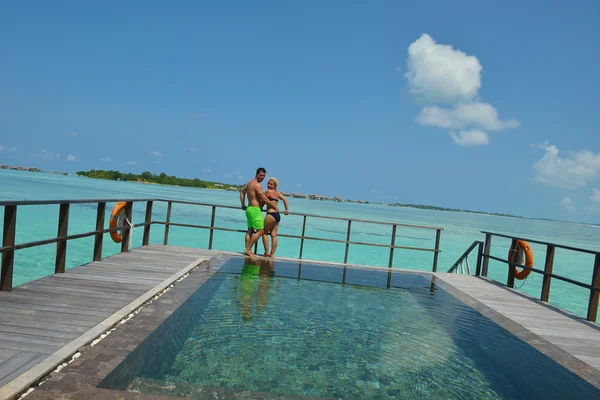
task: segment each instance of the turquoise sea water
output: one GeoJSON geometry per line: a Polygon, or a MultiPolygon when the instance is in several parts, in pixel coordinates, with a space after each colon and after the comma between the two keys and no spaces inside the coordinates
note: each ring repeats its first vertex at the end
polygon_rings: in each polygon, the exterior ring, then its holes
{"type": "MultiPolygon", "coordinates": [[[[443,227],[440,246],[442,250],[438,263],[438,271],[446,271],[474,240],[484,240],[483,230],[595,250],[600,236],[600,229],[591,226],[561,222],[508,218],[504,217],[359,204],[304,200],[293,198],[289,200],[291,212],[420,225],[443,227]]],[[[1,200],[17,200],[163,198],[226,205],[239,206],[239,193],[233,192],[99,180],[70,176],[0,170],[1,200]]],[[[58,205],[44,206],[26,206],[18,208],[16,242],[20,243],[51,238],[57,235],[58,205]]],[[[18,285],[53,273],[56,244],[18,250],[15,256],[14,285],[18,285]]],[[[591,282],[594,259],[592,255],[557,249],[554,264],[554,272],[587,283],[591,282]]],[[[553,280],[549,302],[581,316],[586,314],[589,291],[558,280],[553,280]]],[[[343,261],[345,244],[319,241],[305,241],[303,259],[339,262],[343,261]]],[[[308,217],[306,229],[307,236],[346,240],[347,222],[308,217]]],[[[388,266],[389,249],[357,245],[350,245],[348,263],[379,266],[388,266]]],[[[84,233],[95,229],[96,204],[71,205],[68,234],[84,233]]],[[[396,245],[426,248],[433,248],[435,244],[435,230],[397,227],[396,245]]],[[[392,227],[353,222],[351,240],[363,242],[389,244],[392,227]]],[[[210,225],[211,208],[191,205],[173,204],[171,221],[190,224],[210,225]]],[[[433,253],[407,250],[395,250],[393,267],[431,271],[433,253]]],[[[208,247],[208,231],[190,228],[172,227],[169,234],[169,244],[190,247],[208,247]]],[[[67,269],[92,261],[93,237],[68,242],[67,269]]],[[[215,231],[213,249],[243,251],[244,234],[215,231]]],[[[243,210],[218,209],[215,226],[245,229],[245,216],[243,210]]],[[[298,258],[300,243],[298,239],[280,238],[276,256],[298,258]]],[[[302,216],[282,216],[279,233],[301,235],[302,216]]],[[[532,273],[527,280],[515,282],[523,292],[539,297],[543,277],[532,273]]],[[[489,277],[506,283],[507,265],[491,260],[489,266],[489,277]]],[[[493,238],[491,254],[505,259],[510,243],[508,239],[493,238]]],[[[545,246],[531,244],[535,254],[535,265],[542,269],[545,259],[545,246]]],[[[103,256],[120,252],[120,245],[113,243],[107,234],[104,241],[103,256]]],[[[153,225],[150,242],[162,245],[164,232],[163,226],[153,225]]],[[[166,203],[155,203],[153,210],[153,220],[166,220],[166,203]]],[[[146,204],[135,204],[133,211],[133,223],[143,222],[146,204]]],[[[133,234],[133,247],[141,246],[142,228],[137,228],[133,234]]],[[[108,215],[115,203],[108,203],[106,225],[108,226],[108,215]]],[[[475,259],[470,259],[474,270],[475,259]]],[[[257,250],[262,252],[262,243],[257,250]]]]}

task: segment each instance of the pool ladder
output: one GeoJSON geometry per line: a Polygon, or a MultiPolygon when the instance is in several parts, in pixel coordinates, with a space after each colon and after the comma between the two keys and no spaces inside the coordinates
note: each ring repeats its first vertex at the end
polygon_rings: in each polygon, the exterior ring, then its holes
{"type": "MultiPolygon", "coordinates": [[[[454,272],[459,273],[465,274],[471,275],[471,267],[469,261],[469,256],[472,251],[478,246],[477,263],[477,269],[479,270],[480,266],[481,259],[481,255],[483,243],[480,241],[474,241],[471,245],[459,258],[447,272],[450,273],[454,272]]],[[[478,271],[475,273],[477,274],[480,272],[478,271]]]]}

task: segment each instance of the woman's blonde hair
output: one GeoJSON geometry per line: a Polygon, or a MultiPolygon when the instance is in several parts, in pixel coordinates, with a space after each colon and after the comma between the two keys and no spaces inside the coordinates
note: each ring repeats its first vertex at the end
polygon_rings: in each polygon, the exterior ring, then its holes
{"type": "Polygon", "coordinates": [[[273,181],[275,185],[275,188],[279,187],[278,186],[278,179],[274,177],[269,178],[269,181],[273,181]]]}

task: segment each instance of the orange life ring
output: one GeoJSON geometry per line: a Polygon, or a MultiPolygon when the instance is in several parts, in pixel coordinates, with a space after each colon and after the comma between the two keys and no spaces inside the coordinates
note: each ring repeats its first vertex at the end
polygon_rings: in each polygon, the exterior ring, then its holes
{"type": "MultiPolygon", "coordinates": [[[[509,262],[515,262],[528,267],[533,267],[534,261],[534,255],[529,243],[523,240],[516,240],[516,246],[512,246],[509,250],[508,257],[509,262]],[[525,256],[525,263],[518,262],[519,252],[523,252],[525,256]]],[[[519,280],[524,280],[532,271],[527,269],[517,270],[517,266],[511,266],[515,271],[515,278],[519,280]]]]}
{"type": "MultiPolygon", "coordinates": [[[[109,224],[109,228],[116,228],[118,225],[118,220],[122,213],[124,214],[124,210],[127,202],[118,202],[113,209],[111,213],[109,224]]],[[[110,235],[112,239],[115,243],[119,243],[122,241],[122,237],[119,231],[111,231],[110,235]]]]}

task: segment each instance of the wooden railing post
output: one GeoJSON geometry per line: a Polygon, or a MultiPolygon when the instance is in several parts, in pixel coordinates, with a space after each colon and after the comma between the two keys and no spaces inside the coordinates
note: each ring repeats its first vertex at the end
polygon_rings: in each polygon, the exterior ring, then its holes
{"type": "Polygon", "coordinates": [[[211,223],[210,227],[209,240],[208,249],[210,250],[212,249],[214,230],[214,225],[216,213],[216,206],[213,205],[212,208],[211,223]]]}
{"type": "MultiPolygon", "coordinates": [[[[94,248],[93,261],[99,261],[102,259],[103,239],[104,236],[103,233],[96,233],[95,238],[94,244],[94,248]]],[[[98,205],[97,212],[96,227],[96,231],[104,230],[104,226],[106,207],[106,202],[99,202],[98,205]]]]}
{"type": "MultiPolygon", "coordinates": [[[[61,203],[60,207],[58,223],[58,229],[57,238],[65,237],[68,236],[68,227],[69,213],[70,203],[61,203]]],[[[57,246],[55,268],[55,273],[64,273],[65,271],[66,258],[67,244],[67,240],[61,240],[57,242],[57,246]]]]}
{"type": "Polygon", "coordinates": [[[169,229],[170,225],[171,215],[172,203],[170,200],[168,203],[166,219],[165,223],[164,242],[163,244],[166,245],[168,244],[169,229]]]}
{"type": "Polygon", "coordinates": [[[150,230],[151,226],[152,216],[153,201],[148,201],[146,206],[145,221],[143,236],[142,246],[146,246],[149,244],[150,230]]]}
{"type": "MultiPolygon", "coordinates": [[[[546,254],[545,267],[544,269],[545,273],[551,274],[553,269],[553,265],[555,250],[555,246],[547,245],[547,250],[546,254]]],[[[548,302],[549,298],[551,279],[552,277],[548,275],[544,275],[543,280],[541,296],[541,301],[548,302]]]]}
{"type": "Polygon", "coordinates": [[[127,221],[124,221],[125,226],[122,229],[122,233],[121,252],[130,252],[128,247],[131,236],[131,228],[127,222],[132,223],[132,202],[127,202],[124,210],[127,221]]]}
{"type": "MultiPolygon", "coordinates": [[[[596,322],[600,293],[596,290],[591,289],[590,292],[588,308],[587,315],[587,320],[592,322],[596,322]]],[[[592,282],[592,286],[597,288],[600,287],[600,253],[595,256],[592,282]]]]}
{"type": "Polygon", "coordinates": [[[517,241],[516,239],[512,239],[511,249],[515,249],[513,254],[509,257],[508,269],[507,286],[511,288],[514,288],[515,273],[516,267],[510,261],[514,262],[517,254],[518,254],[517,245],[517,241]]]}
{"type": "MultiPolygon", "coordinates": [[[[3,236],[2,247],[15,246],[16,219],[17,213],[17,205],[4,206],[4,217],[3,236]]],[[[0,291],[10,291],[12,288],[13,268],[14,262],[14,249],[10,249],[2,253],[2,259],[0,277],[0,291]]]]}
{"type": "Polygon", "coordinates": [[[483,242],[479,241],[478,246],[477,258],[476,271],[475,275],[478,276],[482,275],[481,274],[482,259],[483,249],[483,242]]]}
{"type": "Polygon", "coordinates": [[[392,268],[394,252],[395,241],[396,237],[396,233],[397,225],[394,224],[393,226],[392,233],[391,244],[389,260],[388,268],[392,268]]]}
{"type": "Polygon", "coordinates": [[[441,229],[436,229],[436,233],[435,248],[433,263],[432,272],[436,272],[437,268],[439,253],[441,233],[441,229]]]}
{"type": "Polygon", "coordinates": [[[487,277],[488,273],[489,258],[486,256],[490,256],[490,252],[492,236],[491,234],[486,234],[485,239],[485,243],[484,245],[483,256],[481,274],[481,276],[487,277]]]}
{"type": "Polygon", "coordinates": [[[351,230],[351,220],[348,221],[348,226],[346,239],[346,243],[344,260],[344,264],[348,263],[347,262],[349,249],[349,245],[351,230]]]}
{"type": "Polygon", "coordinates": [[[303,218],[303,223],[301,237],[300,250],[299,255],[299,259],[302,259],[303,249],[305,232],[306,224],[306,218],[307,220],[306,214],[303,218]]]}

